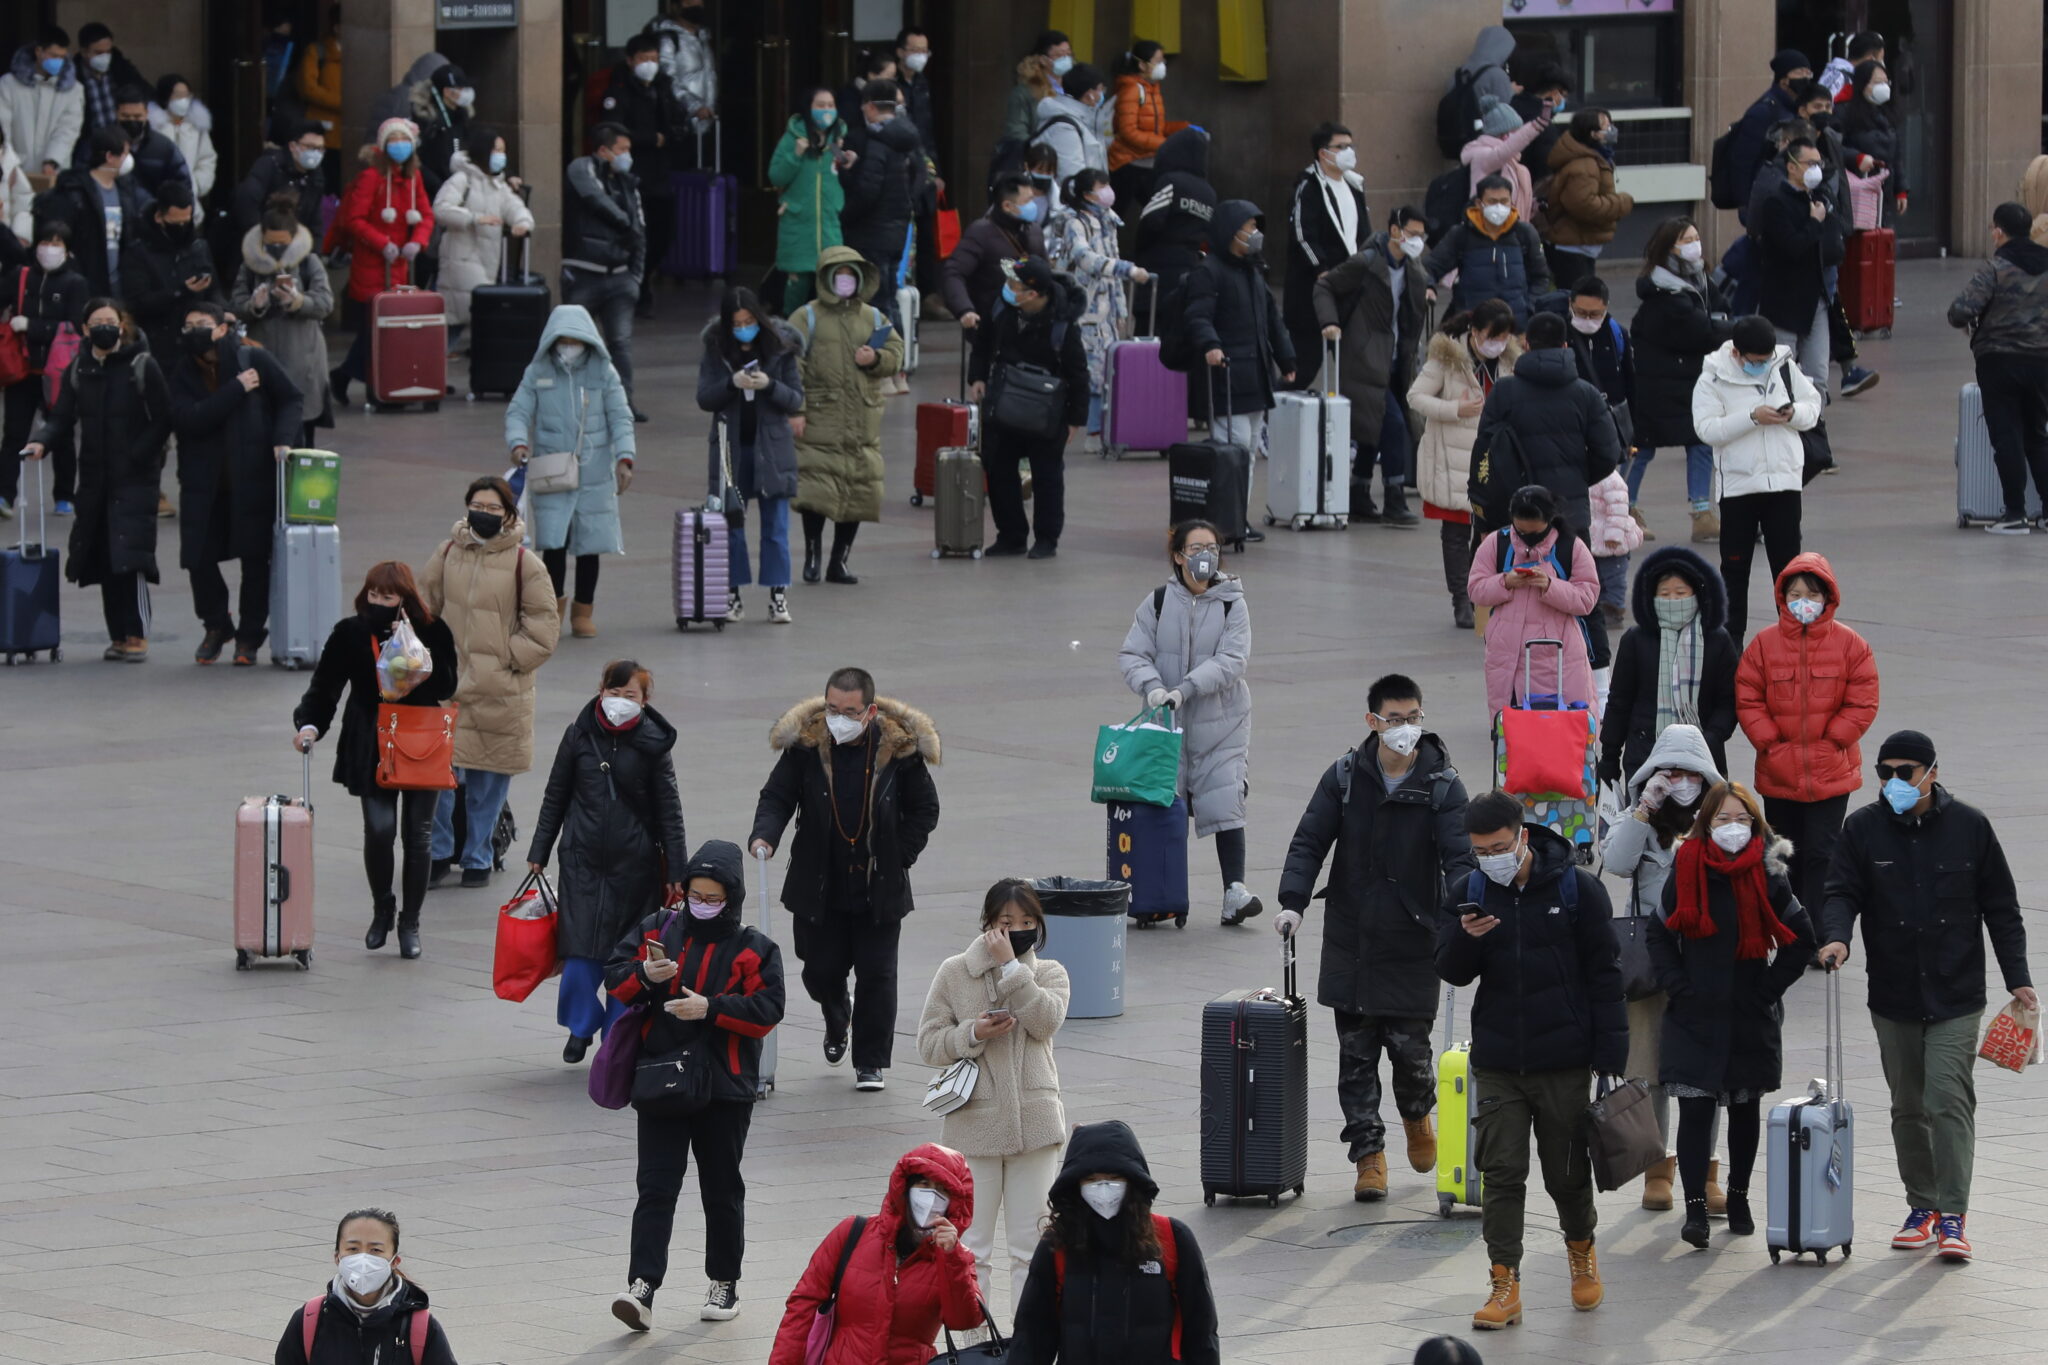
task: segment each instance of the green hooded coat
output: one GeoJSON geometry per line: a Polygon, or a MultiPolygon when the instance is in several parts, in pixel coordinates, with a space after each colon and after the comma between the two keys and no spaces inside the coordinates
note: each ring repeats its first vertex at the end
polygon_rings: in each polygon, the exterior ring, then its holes
{"type": "Polygon", "coordinates": [[[776,269],[795,275],[815,271],[824,250],[841,244],[840,216],[845,198],[835,166],[835,157],[843,142],[846,126],[843,119],[836,119],[828,129],[817,130],[804,114],[792,117],[773,155],[767,175],[780,195],[776,269]],[[798,153],[796,143],[801,139],[811,143],[808,153],[798,153]]]}
{"type": "Polygon", "coordinates": [[[880,521],[884,470],[880,440],[885,399],[879,381],[902,368],[905,341],[870,301],[880,284],[879,270],[850,248],[835,245],[821,255],[817,272],[817,295],[788,318],[802,347],[805,430],[797,442],[799,477],[795,507],[841,522],[880,521]],[[832,294],[831,277],[841,265],[857,268],[860,282],[852,298],[841,299],[832,294]],[[873,364],[863,370],[853,356],[880,329],[889,333],[873,364]]]}

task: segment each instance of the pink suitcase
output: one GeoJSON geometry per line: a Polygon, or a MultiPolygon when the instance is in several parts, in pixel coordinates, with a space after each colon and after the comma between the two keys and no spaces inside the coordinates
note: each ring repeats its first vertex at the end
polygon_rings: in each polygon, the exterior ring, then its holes
{"type": "Polygon", "coordinates": [[[236,815],[234,867],[234,927],[237,970],[247,970],[254,958],[294,957],[302,971],[310,967],[314,920],[314,882],[309,750],[305,756],[302,798],[279,795],[244,798],[236,815]]]}
{"type": "Polygon", "coordinates": [[[427,411],[436,411],[446,390],[447,323],[442,295],[407,285],[376,294],[370,304],[371,345],[369,387],[372,404],[397,405],[421,402],[427,411]]]}
{"type": "MultiPolygon", "coordinates": [[[[1156,451],[1163,455],[1171,446],[1187,439],[1187,376],[1165,367],[1161,360],[1161,344],[1156,334],[1115,342],[1107,352],[1104,382],[1105,410],[1103,416],[1102,450],[1105,458],[1118,459],[1130,451],[1156,451]]],[[[1156,320],[1156,288],[1153,292],[1156,320]]]]}
{"type": "Polygon", "coordinates": [[[684,631],[693,623],[709,622],[721,632],[726,624],[730,586],[730,528],[724,513],[685,508],[676,512],[673,564],[674,605],[677,628],[684,631]]]}

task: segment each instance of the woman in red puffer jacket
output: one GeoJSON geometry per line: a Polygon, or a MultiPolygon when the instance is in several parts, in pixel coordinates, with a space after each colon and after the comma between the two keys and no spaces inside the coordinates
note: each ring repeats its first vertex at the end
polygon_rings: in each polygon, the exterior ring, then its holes
{"type": "Polygon", "coordinates": [[[362,152],[365,165],[340,202],[331,236],[346,242],[352,252],[343,321],[357,331],[342,366],[329,374],[336,402],[346,403],[349,381],[368,379],[370,323],[367,305],[379,292],[409,284],[416,257],[430,244],[434,230],[433,193],[426,185],[419,164],[420,133],[416,125],[404,118],[391,118],[380,125],[376,143],[362,152]]]}
{"type": "Polygon", "coordinates": [[[1738,723],[1757,752],[1754,789],[1763,796],[1767,822],[1794,844],[1790,883],[1803,904],[1815,913],[1822,904],[1826,872],[1851,796],[1863,783],[1859,741],[1874,722],[1879,707],[1879,678],[1871,647],[1857,631],[1835,619],[1841,598],[1832,568],[1823,556],[1808,552],[1792,558],[1774,585],[1779,614],[1776,623],[1759,631],[1743,652],[1735,682],[1738,723]]]}
{"type": "Polygon", "coordinates": [[[885,1203],[877,1216],[842,1221],[820,1244],[790,1296],[769,1359],[769,1365],[801,1365],[819,1308],[833,1295],[833,1282],[849,1237],[859,1233],[839,1280],[835,1324],[824,1365],[927,1365],[941,1325],[959,1333],[984,1324],[972,1257],[958,1239],[970,1224],[973,1207],[972,1176],[962,1154],[937,1144],[923,1144],[904,1155],[893,1170],[885,1203]]]}

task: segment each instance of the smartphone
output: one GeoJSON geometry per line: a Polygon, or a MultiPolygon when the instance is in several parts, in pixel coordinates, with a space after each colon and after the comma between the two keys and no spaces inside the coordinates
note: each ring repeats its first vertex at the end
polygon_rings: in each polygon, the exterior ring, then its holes
{"type": "Polygon", "coordinates": [[[657,940],[650,940],[646,946],[646,960],[652,962],[667,960],[664,946],[657,940]]]}
{"type": "Polygon", "coordinates": [[[1483,906],[1476,902],[1467,901],[1460,904],[1458,908],[1458,912],[1461,919],[1473,917],[1484,917],[1485,913],[1483,906]]]}
{"type": "Polygon", "coordinates": [[[760,363],[757,359],[748,361],[742,368],[741,373],[753,371],[758,371],[760,367],[760,363]]]}
{"type": "Polygon", "coordinates": [[[1012,1012],[1006,1008],[994,1008],[986,1011],[986,1015],[989,1019],[998,1021],[1010,1018],[1012,1012]]]}
{"type": "Polygon", "coordinates": [[[1537,574],[1537,570],[1533,566],[1524,565],[1515,567],[1514,572],[1519,575],[1528,577],[1532,577],[1537,574]]]}
{"type": "Polygon", "coordinates": [[[1782,416],[1789,417],[1793,414],[1794,406],[1792,402],[1788,402],[1775,409],[1782,416]]]}

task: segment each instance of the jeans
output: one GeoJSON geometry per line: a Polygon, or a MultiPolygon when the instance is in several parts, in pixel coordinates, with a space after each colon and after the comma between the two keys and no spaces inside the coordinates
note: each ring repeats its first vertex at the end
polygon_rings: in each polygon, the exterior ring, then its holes
{"type": "Polygon", "coordinates": [[[1829,300],[1826,295],[1817,303],[1813,317],[1802,333],[1782,328],[1775,329],[1777,343],[1792,347],[1795,362],[1820,393],[1823,404],[1827,402],[1829,390],[1830,340],[1828,316],[1829,300]]]}
{"type": "Polygon", "coordinates": [[[100,584],[104,616],[110,640],[120,642],[130,638],[147,639],[150,614],[150,602],[147,584],[138,572],[107,575],[100,584]]]}
{"type": "MultiPolygon", "coordinates": [[[[1713,454],[1711,446],[1703,444],[1684,446],[1686,461],[1686,491],[1693,511],[1707,511],[1712,505],[1713,454]]],[[[1653,448],[1637,448],[1632,460],[1627,463],[1625,477],[1632,503],[1640,501],[1641,488],[1648,465],[1657,452],[1653,448]]]]}
{"type": "Polygon", "coordinates": [[[1978,355],[1975,365],[1983,409],[2001,485],[2004,513],[2011,518],[2026,515],[2028,478],[2031,473],[2037,500],[2048,496],[2048,359],[2010,354],[1978,355]]]}
{"type": "Polygon", "coordinates": [[[1594,561],[1600,584],[1599,603],[1622,607],[1628,606],[1628,591],[1630,556],[1626,553],[1612,556],[1596,556],[1594,561]]]}
{"type": "MultiPolygon", "coordinates": [[[[784,498],[757,499],[755,505],[760,531],[760,584],[770,588],[786,588],[791,583],[792,565],[789,532],[789,500],[784,498]]],[[[755,582],[750,565],[744,527],[735,526],[730,529],[730,585],[734,590],[755,582]]]]}
{"type": "Polygon", "coordinates": [[[1406,510],[1405,484],[1413,469],[1413,441],[1407,412],[1391,386],[1386,394],[1384,411],[1377,446],[1359,445],[1357,458],[1351,470],[1351,482],[1369,485],[1372,468],[1376,461],[1380,470],[1385,511],[1397,514],[1406,510]]]}
{"type": "Polygon", "coordinates": [[[1104,395],[1099,391],[1091,390],[1088,414],[1085,430],[1089,435],[1101,435],[1103,428],[1104,404],[1104,395]]]}
{"type": "Polygon", "coordinates": [[[1064,458],[1066,434],[1052,440],[1022,435],[984,422],[982,459],[988,482],[988,503],[999,544],[1023,545],[1034,528],[1038,543],[1057,547],[1064,525],[1064,458]],[[1034,485],[1032,518],[1027,522],[1022,493],[1020,463],[1029,459],[1034,485]]]}
{"type": "Polygon", "coordinates": [[[1973,1174],[1975,1135],[1974,1069],[1982,1010],[1957,1018],[1933,1022],[1897,1021],[1871,1013],[1891,1102],[1891,1129],[1899,1172],[1909,1205],[1954,1214],[1967,1214],[1973,1174]]]}
{"type": "Polygon", "coordinates": [[[1341,1136],[1349,1145],[1349,1160],[1354,1163],[1385,1150],[1385,1125],[1381,1116],[1382,1092],[1378,1065],[1383,1051],[1390,1065],[1396,1109],[1405,1122],[1426,1118],[1436,1106],[1436,1082],[1430,1035],[1433,1021],[1347,1013],[1341,1010],[1333,1012],[1339,1045],[1338,1098],[1345,1120],[1341,1136]]]}
{"type": "Polygon", "coordinates": [[[976,1201],[974,1220],[959,1239],[973,1257],[982,1298],[993,1305],[989,1295],[998,1211],[1003,1216],[1009,1263],[1012,1306],[1021,1300],[1033,1255],[1040,1238],[1039,1221],[1046,1211],[1050,1187],[1060,1168],[1062,1145],[1055,1144],[1012,1156],[968,1156],[966,1160],[972,1177],[976,1201]]]}
{"type": "Polygon", "coordinates": [[[1590,1241],[1597,1225],[1593,1180],[1587,1146],[1586,1113],[1591,1087],[1591,1072],[1585,1067],[1521,1074],[1472,1068],[1476,1152],[1473,1160],[1483,1176],[1482,1226],[1490,1262],[1518,1270],[1521,1266],[1530,1138],[1533,1131],[1545,1188],[1557,1209],[1562,1233],[1568,1242],[1590,1241]]]}
{"type": "MultiPolygon", "coordinates": [[[[901,264],[903,252],[900,248],[883,259],[872,261],[880,274],[880,283],[872,302],[884,315],[899,334],[903,333],[903,322],[897,306],[897,274],[901,264]]],[[[906,336],[905,347],[909,343],[906,336]]]]}
{"type": "Polygon", "coordinates": [[[611,358],[630,399],[633,389],[632,340],[635,311],[640,293],[640,280],[626,273],[602,274],[565,267],[562,271],[564,303],[581,304],[590,312],[599,329],[611,358]]]}
{"type": "Polygon", "coordinates": [[[466,812],[466,843],[460,854],[460,864],[466,870],[489,870],[493,865],[492,837],[500,812],[509,794],[511,775],[458,767],[455,771],[459,786],[456,790],[440,792],[433,818],[431,851],[434,860],[439,861],[455,857],[453,826],[454,802],[459,791],[464,800],[466,812]]]}
{"type": "Polygon", "coordinates": [[[1757,539],[1764,538],[1773,581],[1800,551],[1802,494],[1793,490],[1725,497],[1721,501],[1720,566],[1728,598],[1728,630],[1739,651],[1746,636],[1750,573],[1757,539]]]}
{"type": "Polygon", "coordinates": [[[239,610],[241,620],[238,627],[230,612],[229,590],[219,563],[209,561],[189,570],[196,614],[207,629],[230,633],[241,643],[252,650],[266,638],[272,566],[266,548],[262,558],[245,558],[240,561],[239,610]]]}
{"type": "Polygon", "coordinates": [[[624,1003],[609,995],[604,988],[604,962],[594,958],[568,957],[563,960],[557,1002],[557,1023],[575,1037],[589,1039],[607,1030],[626,1011],[624,1003]]]}
{"type": "Polygon", "coordinates": [[[884,1070],[890,1066],[896,1021],[899,921],[881,922],[867,915],[850,914],[828,907],[819,920],[795,917],[793,947],[802,964],[802,981],[809,996],[821,1006],[828,1036],[844,1038],[851,1028],[852,1062],[857,1071],[884,1070]],[[850,975],[857,978],[857,992],[849,1006],[847,988],[850,975]]]}
{"type": "Polygon", "coordinates": [[[377,789],[360,797],[363,818],[364,866],[375,909],[381,917],[393,909],[394,840],[402,850],[402,913],[407,923],[416,923],[426,893],[429,871],[431,823],[438,793],[427,791],[400,791],[377,789]]]}
{"type": "Polygon", "coordinates": [[[1772,796],[1763,797],[1765,817],[1772,829],[1792,842],[1793,850],[1788,871],[1791,888],[1804,906],[1815,907],[1825,905],[1825,883],[1847,809],[1849,793],[1808,803],[1772,796]]]}
{"type": "Polygon", "coordinates": [[[638,1111],[637,1201],[632,1219],[628,1280],[641,1279],[658,1289],[665,1279],[676,1206],[691,1154],[695,1153],[705,1226],[705,1274],[712,1281],[739,1280],[745,1244],[745,1183],[740,1169],[754,1104],[743,1101],[715,1101],[699,1113],[677,1117],[650,1110],[638,1111]]]}

